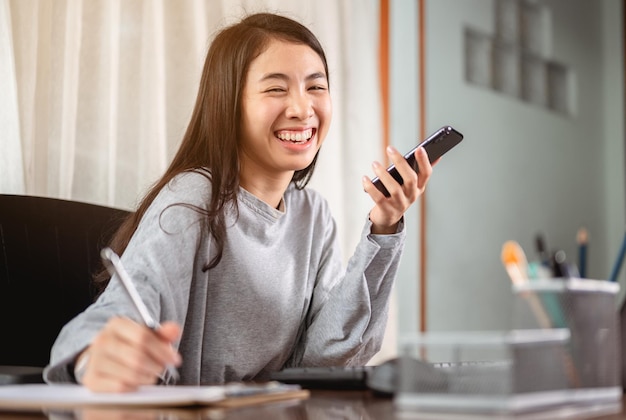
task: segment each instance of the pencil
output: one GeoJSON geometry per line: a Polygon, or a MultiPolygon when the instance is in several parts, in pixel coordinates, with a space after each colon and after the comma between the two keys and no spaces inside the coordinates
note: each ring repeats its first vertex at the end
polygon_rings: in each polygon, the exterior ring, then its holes
{"type": "Polygon", "coordinates": [[[550,265],[549,256],[543,234],[539,233],[535,237],[535,243],[536,249],[539,255],[541,263],[548,268],[550,265]]]}
{"type": "MultiPolygon", "coordinates": [[[[527,267],[527,260],[524,252],[520,245],[516,241],[510,240],[503,244],[501,255],[502,262],[510,278],[511,282],[515,285],[522,285],[528,282],[527,267]]],[[[538,323],[541,328],[551,328],[552,324],[549,317],[538,298],[536,294],[532,292],[525,292],[521,294],[529,304],[532,312],[536,318],[538,323]]]]}
{"type": "Polygon", "coordinates": [[[618,255],[609,278],[610,281],[615,282],[617,281],[617,278],[623,262],[624,256],[626,253],[626,231],[625,233],[620,250],[619,249],[618,255]]]}
{"type": "Polygon", "coordinates": [[[586,228],[582,227],[577,231],[578,255],[578,261],[579,273],[581,278],[586,278],[586,270],[588,238],[588,234],[586,228]]]}

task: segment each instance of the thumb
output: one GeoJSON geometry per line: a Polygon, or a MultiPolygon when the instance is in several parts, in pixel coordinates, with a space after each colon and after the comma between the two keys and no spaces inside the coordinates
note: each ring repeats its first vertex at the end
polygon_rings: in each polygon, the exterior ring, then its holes
{"type": "Polygon", "coordinates": [[[158,329],[159,335],[167,341],[172,342],[179,341],[182,331],[181,327],[177,323],[170,321],[166,321],[160,325],[160,328],[158,329]]]}

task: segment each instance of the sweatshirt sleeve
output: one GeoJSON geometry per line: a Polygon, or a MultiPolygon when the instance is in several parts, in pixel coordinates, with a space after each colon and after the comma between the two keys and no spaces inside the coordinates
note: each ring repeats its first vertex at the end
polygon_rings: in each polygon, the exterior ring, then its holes
{"type": "Polygon", "coordinates": [[[396,233],[389,235],[371,235],[371,223],[368,219],[362,231],[360,240],[342,275],[341,270],[337,268],[341,263],[339,255],[334,222],[330,223],[331,229],[327,245],[328,251],[320,266],[317,283],[306,322],[305,330],[290,364],[301,366],[317,366],[364,365],[380,350],[384,336],[392,287],[397,272],[406,234],[404,228],[404,218],[400,222],[396,233]]]}
{"type": "MultiPolygon", "coordinates": [[[[179,178],[164,188],[146,212],[123,254],[121,260],[152,317],[160,322],[168,320],[184,323],[196,252],[202,233],[199,212],[188,205],[179,205],[180,203],[199,204],[197,190],[195,190],[196,198],[189,192],[201,186],[198,174],[187,174],[191,179],[179,178]]],[[[45,382],[75,382],[71,366],[78,353],[87,347],[112,316],[124,316],[141,323],[141,318],[117,277],[113,276],[104,291],[94,303],[64,326],[52,347],[50,363],[44,370],[45,382]]]]}

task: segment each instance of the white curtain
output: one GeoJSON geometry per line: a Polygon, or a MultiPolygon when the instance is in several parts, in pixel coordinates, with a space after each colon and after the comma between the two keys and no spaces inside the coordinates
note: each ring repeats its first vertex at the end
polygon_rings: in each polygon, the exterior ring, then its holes
{"type": "Polygon", "coordinates": [[[9,5],[7,0],[0,0],[0,140],[0,192],[18,194],[25,192],[22,147],[20,141],[19,110],[18,111],[17,89],[14,58],[12,32],[9,5]]]}
{"type": "MultiPolygon", "coordinates": [[[[278,12],[299,20],[318,35],[327,53],[334,109],[332,127],[321,153],[318,168],[311,184],[328,198],[339,226],[346,258],[356,244],[372,200],[362,191],[360,176],[371,175],[371,162],[375,159],[382,161],[380,92],[378,71],[379,5],[376,0],[49,0],[0,0],[0,193],[18,193],[62,198],[133,209],[146,190],[162,173],[178,147],[192,110],[204,57],[212,35],[219,28],[250,12],[265,11],[278,12]]],[[[395,311],[389,322],[389,335],[380,357],[390,356],[395,350],[395,311]]]]}

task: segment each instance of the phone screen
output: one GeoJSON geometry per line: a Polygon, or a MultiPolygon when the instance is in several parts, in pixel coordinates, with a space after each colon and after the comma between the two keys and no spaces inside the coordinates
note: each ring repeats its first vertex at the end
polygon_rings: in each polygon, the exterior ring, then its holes
{"type": "MultiPolygon", "coordinates": [[[[450,126],[444,126],[431,135],[406,154],[404,156],[406,160],[415,171],[418,172],[418,167],[414,153],[422,145],[427,153],[431,163],[438,159],[455,146],[463,140],[463,135],[459,132],[450,126]]],[[[387,171],[398,183],[403,184],[403,180],[393,164],[387,168],[387,171]]],[[[390,194],[378,177],[371,180],[377,188],[388,198],[390,194]]]]}

